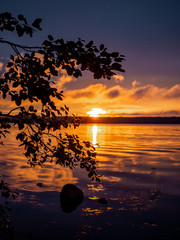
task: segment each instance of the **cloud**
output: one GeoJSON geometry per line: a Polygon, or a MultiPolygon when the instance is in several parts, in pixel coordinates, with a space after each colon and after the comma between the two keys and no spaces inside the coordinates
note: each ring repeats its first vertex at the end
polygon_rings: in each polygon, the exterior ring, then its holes
{"type": "Polygon", "coordinates": [[[74,81],[78,80],[72,76],[69,76],[66,71],[67,70],[61,69],[59,71],[61,76],[55,80],[56,82],[56,86],[59,91],[62,91],[60,90],[64,89],[64,85],[67,83],[69,83],[73,81],[74,81]]]}
{"type": "Polygon", "coordinates": [[[143,111],[139,112],[127,113],[125,112],[120,114],[123,116],[125,115],[126,116],[144,116],[149,117],[149,116],[153,117],[157,116],[162,117],[170,117],[168,116],[180,117],[180,111],[176,110],[171,110],[167,111],[157,111],[147,112],[143,111]]]}
{"type": "MultiPolygon", "coordinates": [[[[143,86],[138,86],[138,82],[134,80],[134,84],[129,88],[122,87],[118,84],[112,87],[108,87],[104,84],[99,83],[90,85],[84,88],[69,90],[66,89],[64,92],[64,97],[63,101],[57,100],[56,105],[61,107],[63,103],[70,107],[71,113],[82,115],[89,111],[93,108],[101,108],[107,111],[110,117],[111,116],[127,115],[148,116],[156,115],[161,116],[180,116],[180,84],[175,85],[169,88],[164,88],[153,85],[148,84],[143,86]]],[[[67,75],[63,70],[62,75],[56,80],[57,86],[59,90],[65,89],[64,84],[77,80],[72,77],[67,75]]],[[[11,102],[0,98],[0,110],[8,111],[12,107],[13,107],[11,102]]],[[[23,104],[28,105],[29,103],[25,101],[23,104]]]]}
{"type": "Polygon", "coordinates": [[[110,98],[115,98],[119,96],[120,94],[119,90],[115,89],[117,90],[113,90],[111,91],[106,95],[110,98]]]}
{"type": "Polygon", "coordinates": [[[161,116],[180,116],[180,111],[176,110],[171,110],[167,111],[155,112],[154,115],[155,115],[158,116],[156,115],[161,116]]]}
{"type": "Polygon", "coordinates": [[[4,64],[1,62],[0,63],[0,71],[2,71],[3,67],[4,64]]]}
{"type": "Polygon", "coordinates": [[[94,92],[90,91],[88,91],[84,90],[86,91],[81,91],[77,92],[72,95],[73,98],[90,98],[94,96],[94,92]]]}
{"type": "Polygon", "coordinates": [[[154,115],[175,116],[179,116],[180,107],[180,85],[176,85],[168,89],[166,88],[161,88],[154,85],[145,85],[140,87],[136,86],[129,88],[124,88],[119,85],[114,86],[109,88],[103,84],[95,84],[81,89],[73,90],[65,92],[65,99],[67,106],[70,102],[71,109],[78,114],[84,114],[92,108],[96,107],[101,108],[105,110],[110,114],[117,115],[126,114],[143,115],[154,115]]]}
{"type": "Polygon", "coordinates": [[[79,101],[78,99],[82,99],[83,97],[83,101],[88,100],[89,102],[89,98],[91,100],[96,99],[105,91],[106,87],[105,85],[101,84],[95,84],[93,85],[89,85],[88,87],[81,89],[67,91],[65,94],[65,97],[70,98],[77,99],[79,101]]]}
{"type": "Polygon", "coordinates": [[[180,85],[178,84],[174,86],[167,91],[164,95],[165,98],[180,98],[180,85]]]}
{"type": "Polygon", "coordinates": [[[132,82],[132,87],[135,87],[139,85],[141,83],[135,80],[132,82]]]}
{"type": "Polygon", "coordinates": [[[119,83],[123,81],[124,80],[124,76],[120,75],[114,75],[113,78],[114,78],[116,83],[119,83]]]}
{"type": "Polygon", "coordinates": [[[145,98],[149,97],[147,98],[152,97],[154,97],[158,91],[157,87],[156,87],[152,85],[148,85],[134,89],[133,93],[132,93],[131,97],[137,99],[141,99],[147,97],[145,98]]]}

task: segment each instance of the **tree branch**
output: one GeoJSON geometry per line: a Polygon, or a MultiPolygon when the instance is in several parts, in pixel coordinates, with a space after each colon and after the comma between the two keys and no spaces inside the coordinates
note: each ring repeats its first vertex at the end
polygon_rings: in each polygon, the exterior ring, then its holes
{"type": "Polygon", "coordinates": [[[44,47],[34,46],[27,46],[18,44],[5,40],[2,39],[4,38],[0,38],[0,43],[4,43],[10,45],[16,53],[18,53],[18,55],[20,55],[19,51],[16,49],[19,48],[20,48],[26,51],[28,51],[32,52],[31,48],[32,49],[41,49],[44,47]]]}

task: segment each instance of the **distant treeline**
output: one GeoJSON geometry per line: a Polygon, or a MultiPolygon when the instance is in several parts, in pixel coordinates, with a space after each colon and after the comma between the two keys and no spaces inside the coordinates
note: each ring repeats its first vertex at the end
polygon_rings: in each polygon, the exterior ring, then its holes
{"type": "Polygon", "coordinates": [[[117,123],[122,124],[180,124],[180,117],[111,117],[100,117],[96,118],[90,117],[82,117],[81,122],[82,123],[104,123],[113,124],[117,123]]]}
{"type": "MultiPolygon", "coordinates": [[[[113,124],[180,124],[180,117],[96,117],[98,118],[90,117],[78,117],[80,121],[80,123],[86,123],[84,124],[93,123],[97,123],[104,124],[102,123],[113,124]]],[[[0,122],[2,118],[3,119],[7,121],[5,122],[13,123],[17,122],[17,119],[12,117],[0,116],[0,122]]],[[[59,121],[61,121],[65,118],[63,117],[58,117],[59,121]]],[[[71,121],[72,123],[73,117],[68,117],[70,123],[71,121]]],[[[54,119],[49,118],[50,121],[54,119]]]]}

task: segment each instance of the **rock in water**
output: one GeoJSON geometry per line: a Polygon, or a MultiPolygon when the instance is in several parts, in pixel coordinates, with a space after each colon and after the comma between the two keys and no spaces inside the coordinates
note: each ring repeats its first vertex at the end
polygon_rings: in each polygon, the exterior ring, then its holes
{"type": "Polygon", "coordinates": [[[60,199],[61,207],[64,212],[69,213],[75,210],[78,205],[83,201],[84,195],[81,189],[72,184],[67,184],[65,185],[64,185],[60,194],[60,199]]]}
{"type": "Polygon", "coordinates": [[[43,183],[37,183],[36,185],[39,187],[43,187],[43,183]]]}
{"type": "Polygon", "coordinates": [[[107,204],[107,200],[105,198],[101,198],[97,200],[97,202],[103,204],[107,204]]]}

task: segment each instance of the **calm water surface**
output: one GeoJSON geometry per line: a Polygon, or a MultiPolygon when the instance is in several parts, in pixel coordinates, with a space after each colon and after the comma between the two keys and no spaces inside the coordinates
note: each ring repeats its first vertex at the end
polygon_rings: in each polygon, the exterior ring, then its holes
{"type": "Polygon", "coordinates": [[[0,159],[1,170],[0,174],[6,182],[17,188],[20,193],[17,199],[12,205],[13,210],[11,214],[14,225],[18,228],[19,232],[17,239],[107,239],[131,239],[135,238],[142,239],[179,239],[180,235],[180,226],[179,222],[180,206],[180,125],[112,125],[108,124],[100,125],[92,125],[82,125],[73,132],[79,135],[82,140],[90,140],[97,148],[99,167],[99,171],[103,176],[102,181],[98,183],[89,180],[85,171],[77,169],[72,171],[67,168],[61,168],[52,164],[48,164],[43,168],[29,168],[23,155],[23,149],[19,148],[15,138],[16,134],[16,130],[8,136],[5,142],[5,146],[1,146],[0,159]],[[64,184],[71,183],[75,184],[83,190],[85,197],[83,203],[73,212],[69,214],[62,212],[59,198],[59,194],[64,184]],[[107,198],[108,204],[104,205],[97,202],[97,198],[107,198]],[[36,183],[43,183],[43,187],[38,187],[36,183]]]}

